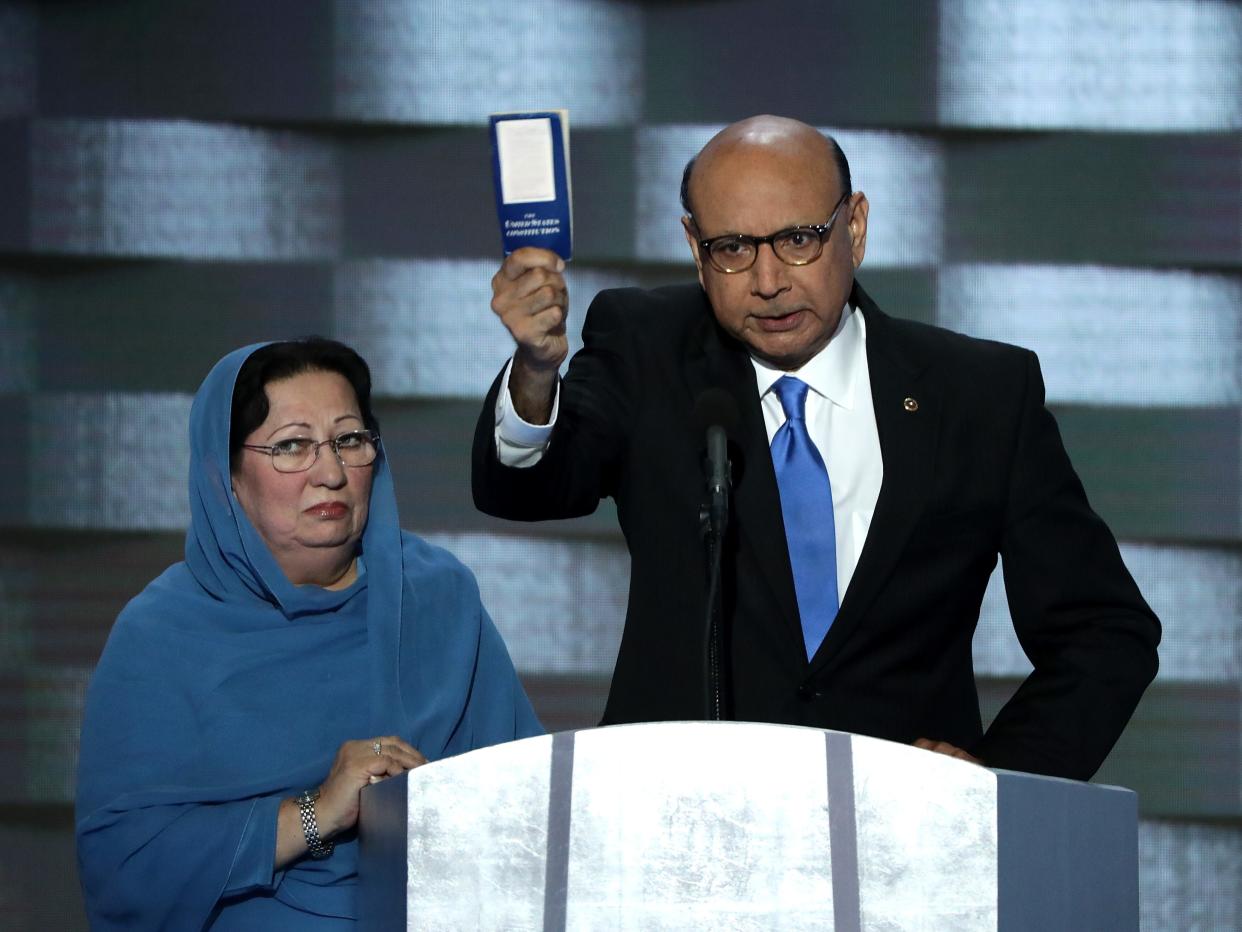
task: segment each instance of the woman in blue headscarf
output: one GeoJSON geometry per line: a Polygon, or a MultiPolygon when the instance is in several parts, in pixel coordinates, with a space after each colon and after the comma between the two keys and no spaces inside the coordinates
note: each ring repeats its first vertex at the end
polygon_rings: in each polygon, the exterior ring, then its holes
{"type": "Polygon", "coordinates": [[[191,410],[190,523],[185,561],[168,568],[123,610],[111,633],[87,694],[78,779],[77,832],[80,873],[92,929],[333,930],[352,926],[357,913],[357,816],[362,787],[433,760],[541,731],[469,571],[446,552],[400,530],[391,478],[370,405],[370,375],[364,361],[342,343],[315,338],[237,349],[212,368],[191,410]]]}

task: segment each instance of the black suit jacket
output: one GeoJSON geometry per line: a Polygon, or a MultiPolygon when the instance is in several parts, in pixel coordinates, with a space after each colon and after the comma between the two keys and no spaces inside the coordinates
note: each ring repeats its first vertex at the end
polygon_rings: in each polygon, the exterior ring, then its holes
{"type": "Polygon", "coordinates": [[[628,612],[603,723],[688,719],[703,717],[706,589],[699,516],[704,497],[703,436],[693,414],[696,397],[709,388],[720,387],[735,397],[742,418],[730,449],[734,465],[734,518],[724,557],[728,717],[829,728],[907,742],[924,737],[952,742],[997,767],[1086,779],[1101,765],[1156,671],[1160,626],[1123,564],[1112,534],[1089,506],[1046,407],[1037,358],[1028,351],[886,316],[856,284],[851,302],[865,315],[868,363],[884,470],[882,487],[862,554],[835,621],[810,663],[805,656],[778,495],[752,364],[745,349],[718,328],[702,289],[696,285],[599,293],[584,322],[584,347],[573,359],[562,383],[559,416],[549,447],[538,464],[521,470],[500,465],[493,442],[496,382],[486,400],[474,438],[473,491],[479,509],[519,521],[590,514],[603,496],[613,496],[632,560],[628,612]],[[972,640],[983,594],[999,554],[1017,635],[1035,669],[986,732],[982,731],[972,660],[972,640]]]}

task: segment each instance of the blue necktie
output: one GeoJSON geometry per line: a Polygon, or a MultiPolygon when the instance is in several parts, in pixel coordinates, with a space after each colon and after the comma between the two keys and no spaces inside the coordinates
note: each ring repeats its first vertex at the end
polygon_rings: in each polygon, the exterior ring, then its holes
{"type": "Polygon", "coordinates": [[[773,386],[786,415],[786,421],[775,434],[771,447],[807,657],[812,658],[838,612],[835,527],[830,480],[822,458],[808,433],[805,421],[805,406],[809,385],[790,376],[783,376],[773,386]]]}

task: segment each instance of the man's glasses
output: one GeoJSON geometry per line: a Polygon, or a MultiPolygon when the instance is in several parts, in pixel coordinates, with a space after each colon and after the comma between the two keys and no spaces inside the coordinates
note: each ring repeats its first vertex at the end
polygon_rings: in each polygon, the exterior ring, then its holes
{"type": "Polygon", "coordinates": [[[371,430],[346,432],[333,439],[317,442],[311,439],[301,437],[285,439],[271,445],[242,444],[244,449],[268,454],[276,471],[283,473],[295,473],[308,470],[318,461],[321,446],[329,446],[342,464],[349,467],[363,467],[371,465],[377,458],[380,436],[371,430]]]}
{"type": "Polygon", "coordinates": [[[789,265],[802,266],[814,262],[822,253],[824,239],[829,235],[842,207],[850,195],[847,191],[838,201],[827,221],[823,224],[792,227],[763,237],[740,234],[730,234],[697,241],[702,253],[716,270],[728,274],[746,271],[755,263],[760,245],[769,244],[777,258],[789,265]]]}

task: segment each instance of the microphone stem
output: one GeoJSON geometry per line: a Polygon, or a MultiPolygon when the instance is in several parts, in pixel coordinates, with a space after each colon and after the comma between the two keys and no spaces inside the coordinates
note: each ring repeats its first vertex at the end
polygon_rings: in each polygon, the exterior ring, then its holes
{"type": "Polygon", "coordinates": [[[707,552],[708,587],[705,624],[704,681],[706,688],[707,719],[723,720],[723,671],[725,667],[723,630],[724,626],[721,586],[723,552],[729,514],[730,471],[726,431],[718,424],[712,424],[706,430],[708,504],[701,515],[707,552]]]}
{"type": "Polygon", "coordinates": [[[721,678],[722,626],[721,596],[720,589],[723,535],[718,538],[714,526],[709,532],[708,542],[709,558],[709,578],[706,621],[707,649],[704,654],[706,665],[705,681],[708,685],[708,704],[707,719],[722,720],[721,678]]]}

